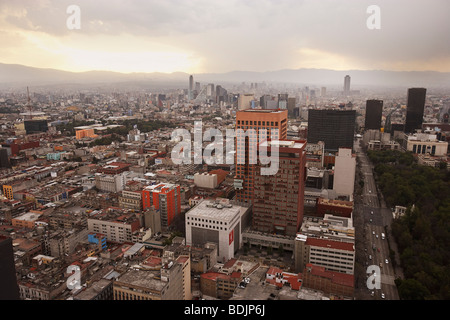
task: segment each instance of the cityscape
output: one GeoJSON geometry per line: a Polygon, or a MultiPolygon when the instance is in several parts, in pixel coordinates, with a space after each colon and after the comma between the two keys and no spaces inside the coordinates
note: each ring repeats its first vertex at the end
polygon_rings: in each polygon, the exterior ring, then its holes
{"type": "MultiPolygon", "coordinates": [[[[142,22],[144,32],[156,25],[176,22],[178,11],[174,9],[164,22],[144,4],[139,14],[132,10],[140,7],[133,1],[122,1],[124,16],[117,27],[109,15],[121,9],[112,5],[94,19],[93,7],[83,0],[78,3],[17,1],[14,5],[0,4],[0,28],[6,32],[0,37],[11,50],[0,50],[0,300],[97,300],[184,301],[182,315],[204,314],[214,317],[225,310],[202,304],[204,300],[229,303],[228,315],[273,315],[276,303],[318,300],[450,300],[450,146],[450,50],[447,43],[414,56],[405,54],[404,63],[376,54],[361,60],[325,55],[318,39],[313,53],[318,58],[303,65],[289,64],[286,52],[272,61],[273,48],[255,58],[253,48],[238,57],[211,39],[211,44],[220,54],[199,44],[199,50],[211,55],[210,61],[192,52],[185,58],[181,40],[178,55],[153,51],[148,65],[139,58],[147,49],[118,59],[115,51],[96,67],[88,64],[98,58],[93,50],[90,56],[70,41],[101,41],[97,33],[105,33],[104,47],[109,48],[112,35],[119,46],[129,32],[137,37],[130,40],[130,52],[141,37],[161,37],[160,46],[183,33],[192,40],[216,30],[218,37],[228,35],[227,17],[236,24],[242,13],[229,16],[230,7],[221,2],[182,1],[179,5],[191,22],[202,17],[206,20],[188,32],[183,29],[188,22],[155,29],[151,35],[143,35],[132,19],[149,16],[156,21],[142,22]],[[62,37],[81,57],[77,60],[56,43],[62,37]],[[206,13],[211,6],[219,10],[210,21],[206,13]],[[125,35],[116,36],[116,28],[123,28],[125,35]],[[45,22],[40,14],[50,8],[45,22]],[[21,42],[11,40],[15,31],[21,42]],[[53,25],[62,21],[61,32],[53,25]],[[133,69],[142,62],[142,70],[133,69]],[[200,29],[207,24],[212,30],[200,29]]],[[[323,1],[336,10],[349,7],[348,20],[362,21],[360,35],[392,28],[387,7],[397,13],[399,4],[333,4],[323,1]]],[[[288,7],[313,9],[316,4],[291,1],[271,3],[250,6],[256,18],[264,16],[266,8],[278,23],[278,12],[288,7]]],[[[434,1],[429,15],[450,8],[447,2],[434,1]]],[[[423,1],[412,1],[412,16],[427,4],[423,1]]],[[[436,24],[448,31],[449,21],[433,15],[436,24]]],[[[166,13],[171,5],[155,1],[152,7],[166,13]]],[[[385,42],[377,35],[363,43],[385,42]]],[[[243,1],[233,4],[247,14],[243,1]]],[[[235,45],[240,45],[244,36],[236,34],[235,45]]],[[[264,29],[270,41],[272,28],[264,29]]],[[[277,46],[291,38],[282,36],[277,46]]],[[[405,40],[405,49],[414,46],[405,40]]]]}

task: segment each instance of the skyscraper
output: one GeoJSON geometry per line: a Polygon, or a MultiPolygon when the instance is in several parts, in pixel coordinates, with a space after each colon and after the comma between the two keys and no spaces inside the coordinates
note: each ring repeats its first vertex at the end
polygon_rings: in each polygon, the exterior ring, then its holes
{"type": "Polygon", "coordinates": [[[194,84],[193,75],[190,75],[189,80],[188,98],[189,100],[193,99],[194,84]]]}
{"type": "Polygon", "coordinates": [[[338,151],[339,148],[353,148],[353,142],[355,130],[356,110],[341,110],[325,109],[321,110],[313,109],[308,110],[308,143],[317,143],[320,141],[324,141],[325,145],[325,150],[332,151],[338,151]]]}
{"type": "Polygon", "coordinates": [[[298,117],[299,115],[299,111],[297,107],[296,109],[296,98],[294,97],[289,97],[288,100],[287,105],[288,113],[289,117],[298,117]]]}
{"type": "Polygon", "coordinates": [[[407,103],[406,117],[404,131],[406,133],[413,133],[417,129],[421,129],[423,121],[424,108],[425,106],[426,88],[408,88],[407,103]]]}
{"type": "Polygon", "coordinates": [[[272,130],[278,130],[278,139],[286,139],[287,135],[287,110],[272,110],[248,109],[239,111],[236,113],[236,129],[242,129],[247,135],[244,141],[240,142],[237,138],[236,147],[236,157],[235,161],[236,167],[236,174],[234,182],[237,200],[243,202],[251,203],[253,199],[253,189],[255,164],[250,163],[250,146],[256,146],[259,142],[259,129],[267,129],[267,139],[271,138],[272,130]],[[252,132],[247,130],[253,129],[252,132]]]}
{"type": "Polygon", "coordinates": [[[381,100],[367,100],[366,103],[365,125],[365,130],[372,130],[370,129],[380,130],[381,126],[381,122],[383,105],[383,101],[381,100]]]}
{"type": "Polygon", "coordinates": [[[304,206],[304,190],[305,174],[306,154],[305,150],[306,140],[281,140],[279,141],[265,141],[261,145],[267,147],[269,153],[273,144],[278,144],[279,160],[279,166],[275,175],[262,175],[260,172],[262,165],[258,164],[253,172],[254,186],[253,213],[252,228],[258,231],[285,235],[294,236],[299,229],[303,220],[304,206]]]}
{"type": "Polygon", "coordinates": [[[344,79],[344,94],[349,94],[350,90],[350,81],[351,79],[349,75],[346,75],[344,79]]]}
{"type": "Polygon", "coordinates": [[[0,300],[18,300],[20,296],[19,293],[19,288],[17,282],[14,260],[13,247],[11,238],[0,235],[0,296],[0,300]]]}

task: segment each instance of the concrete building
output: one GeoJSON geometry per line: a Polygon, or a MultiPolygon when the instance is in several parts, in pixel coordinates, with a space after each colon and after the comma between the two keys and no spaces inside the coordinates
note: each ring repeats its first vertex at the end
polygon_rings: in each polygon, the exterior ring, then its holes
{"type": "Polygon", "coordinates": [[[216,243],[218,246],[217,251],[218,261],[224,262],[234,257],[235,252],[239,250],[242,245],[242,232],[249,222],[249,216],[250,212],[249,208],[230,203],[227,199],[221,200],[203,200],[193,208],[186,213],[186,218],[185,222],[186,228],[186,245],[201,246],[208,242],[216,243]]]}
{"type": "Polygon", "coordinates": [[[218,178],[217,174],[203,173],[195,173],[194,176],[194,184],[198,187],[204,188],[208,188],[212,189],[217,187],[218,185],[218,178]]]}
{"type": "Polygon", "coordinates": [[[251,101],[254,100],[254,94],[239,94],[238,101],[238,110],[243,110],[247,109],[251,107],[251,101]]]}
{"type": "Polygon", "coordinates": [[[32,212],[28,212],[23,214],[12,219],[12,226],[16,227],[21,228],[33,229],[35,226],[35,222],[39,219],[40,215],[39,213],[32,212]]]}
{"type": "Polygon", "coordinates": [[[354,276],[350,274],[326,270],[326,268],[309,263],[306,266],[302,274],[302,284],[304,287],[316,290],[321,291],[328,295],[335,296],[341,299],[353,299],[354,293],[354,276]]]}
{"type": "Polygon", "coordinates": [[[105,192],[116,193],[122,191],[124,188],[125,182],[125,178],[124,173],[113,175],[103,174],[97,173],[95,176],[95,185],[98,190],[105,192]]]}
{"type": "Polygon", "coordinates": [[[122,190],[121,194],[119,197],[119,207],[120,207],[124,209],[130,209],[138,211],[142,210],[142,193],[138,191],[136,191],[122,190]]]}
{"type": "Polygon", "coordinates": [[[179,256],[175,261],[163,262],[159,271],[148,271],[131,269],[119,277],[113,284],[114,300],[190,300],[190,283],[188,277],[190,278],[190,271],[189,256],[179,256]]]}
{"type": "Polygon", "coordinates": [[[259,164],[253,172],[253,176],[248,175],[254,180],[254,189],[253,210],[252,229],[263,232],[294,236],[302,223],[304,210],[304,195],[306,154],[305,149],[306,141],[302,140],[281,140],[277,141],[266,141],[259,145],[267,149],[270,153],[275,145],[278,149],[278,167],[276,173],[269,175],[263,175],[260,171],[264,167],[273,165],[271,164],[263,165],[259,164]]]}
{"type": "Polygon", "coordinates": [[[344,197],[351,201],[353,200],[354,184],[355,180],[356,168],[356,156],[352,153],[352,149],[343,148],[339,148],[338,156],[336,156],[335,163],[334,182],[333,189],[339,197],[344,197]]]}
{"type": "Polygon", "coordinates": [[[354,274],[355,254],[355,245],[351,242],[340,241],[323,238],[309,237],[302,234],[298,234],[295,240],[295,249],[294,253],[295,259],[295,270],[299,272],[305,269],[308,263],[323,267],[327,270],[350,274],[354,274]]]}
{"type": "Polygon", "coordinates": [[[98,214],[91,217],[87,219],[88,227],[89,232],[105,234],[108,241],[123,243],[124,242],[132,242],[133,238],[133,233],[140,229],[140,224],[138,218],[133,214],[124,214],[122,211],[116,212],[113,210],[108,210],[98,214]]]}
{"type": "Polygon", "coordinates": [[[405,134],[403,140],[403,147],[405,151],[410,151],[414,154],[428,154],[432,156],[442,156],[447,155],[448,147],[448,141],[439,141],[436,135],[424,133],[417,133],[411,135],[405,134]]]}
{"type": "Polygon", "coordinates": [[[142,192],[143,210],[147,210],[153,206],[157,210],[159,210],[161,222],[161,227],[166,228],[170,226],[172,222],[181,212],[181,190],[179,185],[165,183],[159,184],[145,187],[142,192]]]}
{"type": "Polygon", "coordinates": [[[63,230],[54,235],[49,239],[50,255],[54,257],[58,257],[62,258],[66,255],[70,255],[74,252],[77,245],[88,242],[88,236],[89,232],[87,228],[76,228],[78,229],[67,230],[63,230]]]}

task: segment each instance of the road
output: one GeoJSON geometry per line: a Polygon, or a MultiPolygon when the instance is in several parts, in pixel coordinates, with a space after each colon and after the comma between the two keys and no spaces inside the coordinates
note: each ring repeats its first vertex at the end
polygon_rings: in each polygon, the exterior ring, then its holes
{"type": "Polygon", "coordinates": [[[392,221],[392,213],[390,209],[385,207],[384,202],[379,198],[373,173],[373,168],[367,156],[360,147],[358,138],[355,144],[355,151],[359,161],[361,173],[364,183],[362,194],[359,206],[355,206],[355,210],[356,214],[361,214],[363,218],[363,231],[364,253],[362,258],[366,261],[364,264],[366,268],[371,265],[375,265],[380,267],[380,271],[381,289],[368,290],[371,294],[373,290],[373,295],[369,295],[373,299],[382,299],[382,292],[385,300],[399,300],[397,288],[394,282],[396,276],[394,268],[389,256],[389,246],[388,242],[390,237],[386,232],[392,221]],[[382,240],[382,233],[386,235],[382,240]]]}

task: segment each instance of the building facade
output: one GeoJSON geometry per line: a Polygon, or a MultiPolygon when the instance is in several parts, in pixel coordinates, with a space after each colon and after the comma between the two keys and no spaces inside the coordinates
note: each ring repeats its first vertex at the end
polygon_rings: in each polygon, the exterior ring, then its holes
{"type": "Polygon", "coordinates": [[[162,228],[166,228],[171,225],[172,221],[180,214],[181,210],[181,190],[179,185],[165,183],[159,184],[145,187],[142,193],[142,198],[143,210],[146,210],[154,206],[154,208],[160,212],[161,226],[162,228]]]}
{"type": "Polygon", "coordinates": [[[279,139],[286,139],[287,135],[287,110],[273,110],[250,109],[237,112],[236,119],[236,129],[245,131],[246,137],[242,139],[237,138],[236,145],[236,159],[235,157],[236,171],[234,185],[236,192],[236,199],[241,202],[252,203],[254,195],[253,191],[254,185],[253,175],[254,175],[256,160],[251,158],[251,154],[253,154],[252,147],[256,150],[260,140],[259,134],[261,129],[266,129],[267,136],[265,138],[270,140],[272,134],[277,135],[279,139]]]}
{"type": "Polygon", "coordinates": [[[422,127],[426,95],[426,88],[409,88],[407,96],[407,104],[406,117],[404,129],[404,133],[414,133],[416,129],[421,129],[422,127]]]}
{"type": "Polygon", "coordinates": [[[298,230],[303,220],[304,202],[304,188],[306,177],[305,173],[306,155],[305,147],[307,142],[303,140],[281,140],[277,142],[273,141],[262,142],[261,146],[266,147],[269,153],[275,144],[278,148],[279,155],[278,164],[278,169],[274,175],[262,175],[260,171],[263,166],[259,164],[253,174],[254,184],[253,215],[252,229],[263,232],[294,236],[298,230]]]}
{"type": "Polygon", "coordinates": [[[381,124],[383,105],[383,101],[381,100],[377,100],[373,99],[371,100],[367,100],[366,103],[365,125],[365,130],[369,130],[371,129],[376,130],[380,130],[381,128],[381,124]]]}
{"type": "Polygon", "coordinates": [[[332,110],[326,109],[320,110],[314,109],[310,109],[308,113],[308,143],[317,143],[321,141],[325,142],[325,151],[332,151],[336,152],[340,148],[353,148],[353,143],[355,130],[356,110],[332,110]]]}
{"type": "Polygon", "coordinates": [[[356,168],[356,156],[352,152],[352,148],[340,148],[335,160],[335,165],[334,178],[333,189],[337,194],[339,196],[347,198],[347,200],[353,201],[354,184],[355,180],[356,168]]]}

